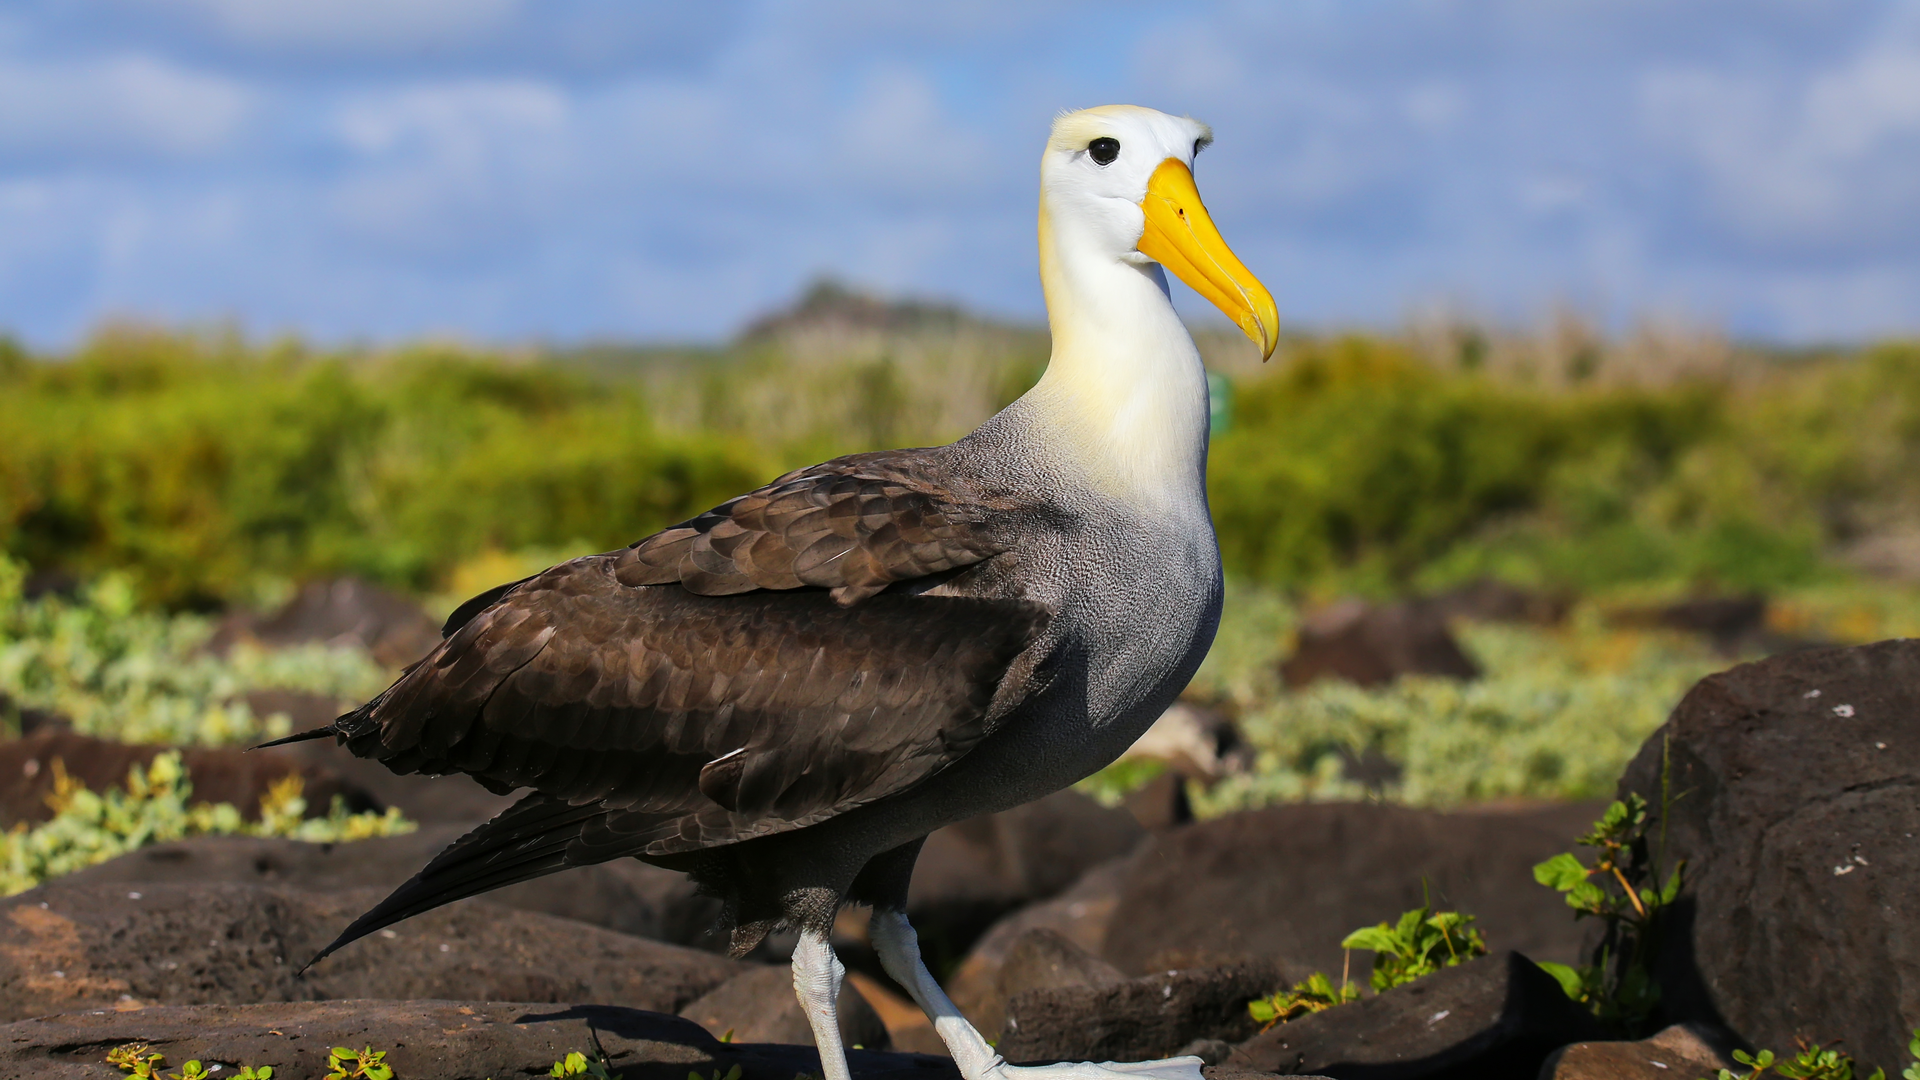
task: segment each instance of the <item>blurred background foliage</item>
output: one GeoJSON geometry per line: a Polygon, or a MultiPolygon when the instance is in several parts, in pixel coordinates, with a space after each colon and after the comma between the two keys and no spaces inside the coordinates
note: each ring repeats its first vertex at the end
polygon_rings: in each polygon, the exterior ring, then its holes
{"type": "MultiPolygon", "coordinates": [[[[1195,338],[1231,397],[1230,419],[1212,441],[1211,498],[1231,588],[1221,635],[1189,694],[1236,717],[1256,766],[1193,796],[1207,814],[1279,799],[1378,797],[1428,804],[1606,795],[1625,760],[1691,683],[1734,659],[1701,637],[1622,622],[1616,613],[1686,595],[1767,594],[1767,630],[1800,641],[1858,642],[1920,631],[1920,343],[1793,351],[1735,346],[1711,334],[1646,328],[1608,340],[1563,317],[1534,332],[1497,334],[1444,321],[1375,334],[1294,335],[1264,367],[1234,332],[1202,328],[1195,338]],[[1566,599],[1571,613],[1555,625],[1466,624],[1454,629],[1484,675],[1466,683],[1412,676],[1375,689],[1325,682],[1284,690],[1274,666],[1291,649],[1300,614],[1336,597],[1422,595],[1488,577],[1566,599]],[[1350,766],[1365,754],[1394,762],[1392,779],[1362,783],[1350,766]]],[[[0,693],[20,706],[58,711],[90,734],[185,745],[231,743],[285,730],[286,717],[249,712],[251,691],[288,688],[349,703],[375,691],[394,673],[353,647],[207,650],[217,610],[272,606],[299,581],[353,573],[411,593],[441,615],[461,598],[579,553],[616,548],[797,466],[841,453],[952,440],[1019,395],[1045,366],[1045,330],[991,323],[939,304],[885,304],[825,284],[724,347],[483,348],[442,342],[320,350],[293,340],[252,341],[230,331],[107,326],[70,355],[40,356],[0,346],[0,693]]]]}
{"type": "MultiPolygon", "coordinates": [[[[502,568],[622,545],[798,465],[840,453],[951,440],[1024,391],[1044,365],[1046,334],[930,305],[885,305],[825,286],[724,349],[484,349],[446,344],[316,351],[293,341],[251,343],[232,333],[106,327],[70,356],[28,357],[10,348],[0,369],[0,549],[38,571],[129,573],[142,598],[180,609],[248,600],[275,580],[350,572],[422,593],[472,586],[471,560],[502,568]]],[[[1653,582],[1696,588],[1775,588],[1827,579],[1860,553],[1898,560],[1920,514],[1920,344],[1796,355],[1733,349],[1702,335],[1680,361],[1649,362],[1629,343],[1555,343],[1451,332],[1294,338],[1263,368],[1230,335],[1202,332],[1203,349],[1233,387],[1233,423],[1214,440],[1210,490],[1224,558],[1235,577],[1293,593],[1389,594],[1487,576],[1585,591],[1653,582]]]]}

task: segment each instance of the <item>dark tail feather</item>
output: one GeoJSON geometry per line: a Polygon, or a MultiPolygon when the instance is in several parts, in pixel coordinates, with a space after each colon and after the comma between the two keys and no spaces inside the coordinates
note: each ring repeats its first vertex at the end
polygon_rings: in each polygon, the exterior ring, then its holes
{"type": "Polygon", "coordinates": [[[591,821],[607,812],[597,804],[575,805],[535,792],[456,841],[378,905],[355,920],[340,936],[298,970],[302,972],[333,952],[362,937],[410,917],[460,899],[574,866],[620,856],[618,851],[598,858],[569,860],[567,849],[591,821]]]}
{"type": "Polygon", "coordinates": [[[246,752],[344,734],[332,723],[322,727],[298,733],[249,747],[246,752]]]}
{"type": "Polygon", "coordinates": [[[273,747],[333,736],[343,739],[347,739],[365,729],[373,712],[382,702],[388,691],[383,691],[367,703],[337,717],[327,725],[249,747],[248,751],[273,747]]]}

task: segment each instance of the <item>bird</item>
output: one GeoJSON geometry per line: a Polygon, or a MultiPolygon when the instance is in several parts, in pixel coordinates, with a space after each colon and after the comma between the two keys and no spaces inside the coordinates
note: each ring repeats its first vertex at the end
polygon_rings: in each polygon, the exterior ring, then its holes
{"type": "Polygon", "coordinates": [[[546,874],[628,856],[685,873],[721,902],[731,952],[742,956],[778,926],[797,933],[791,970],[827,1080],[852,1080],[835,1017],[843,970],[828,937],[842,905],[871,906],[870,937],[885,970],[928,1014],[965,1080],[1200,1079],[1200,1059],[1012,1066],[966,1021],[924,964],[904,907],[914,862],[930,831],[1060,791],[1114,761],[1177,697],[1208,651],[1221,614],[1224,574],[1207,504],[1208,386],[1200,355],[1169,297],[1168,271],[1226,313],[1269,359],[1278,339],[1275,301],[1220,237],[1193,181],[1194,157],[1213,140],[1207,124],[1145,107],[1113,105],[1063,113],[1054,120],[1041,159],[1037,254],[1053,346],[1048,366],[1032,389],[963,438],[944,446],[857,453],[798,470],[620,550],[576,558],[468,599],[447,618],[440,643],[369,702],[326,725],[279,741],[328,737],[398,773],[467,774],[498,795],[528,789],[515,804],[453,843],[351,925],[309,965],[356,939],[439,905],[546,874]]]}

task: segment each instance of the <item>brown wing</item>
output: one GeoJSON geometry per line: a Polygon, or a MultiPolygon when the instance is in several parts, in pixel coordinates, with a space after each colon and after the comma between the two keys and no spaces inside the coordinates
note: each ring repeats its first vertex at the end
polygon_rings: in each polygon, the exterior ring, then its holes
{"type": "Polygon", "coordinates": [[[992,527],[994,499],[938,467],[940,449],[855,455],[790,473],[761,488],[635,544],[620,555],[615,574],[626,585],[678,583],[690,592],[713,596],[814,586],[828,588],[837,602],[850,605],[883,591],[888,585],[976,563],[1008,549],[992,527]]]}
{"type": "Polygon", "coordinates": [[[818,589],[716,597],[672,587],[631,587],[620,582],[621,554],[576,559],[528,580],[473,618],[368,707],[336,723],[356,754],[381,759],[397,771],[466,772],[499,791],[525,785],[572,804],[598,803],[625,854],[685,851],[798,828],[914,785],[965,753],[997,724],[996,696],[1010,668],[1047,619],[1043,606],[1023,601],[883,594],[846,608],[818,589]]]}

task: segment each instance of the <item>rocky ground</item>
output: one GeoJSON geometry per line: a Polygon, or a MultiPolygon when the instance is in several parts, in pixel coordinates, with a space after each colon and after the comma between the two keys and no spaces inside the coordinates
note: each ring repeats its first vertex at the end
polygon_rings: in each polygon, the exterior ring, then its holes
{"type": "MultiPolygon", "coordinates": [[[[1576,921],[1561,895],[1534,882],[1533,866],[1574,846],[1604,805],[1530,806],[1442,813],[1363,803],[1278,806],[1197,823],[1185,821],[1177,785],[1163,784],[1119,810],[1067,793],[935,834],[917,872],[910,911],[955,997],[1011,1061],[1132,1059],[1189,1052],[1205,1058],[1210,1076],[1685,1078],[1713,1075],[1734,1048],[1836,1040],[1864,1063],[1900,1072],[1920,998],[1920,641],[1810,650],[1738,667],[1699,684],[1620,781],[1663,814],[1639,856],[1685,867],[1650,965],[1659,1001],[1631,1030],[1599,1020],[1535,962],[1584,963],[1601,944],[1596,920],[1576,921]],[[1492,952],[1403,986],[1262,1029],[1246,1004],[1318,972],[1341,973],[1343,935],[1425,903],[1475,914],[1492,952]]],[[[232,837],[156,845],[0,901],[0,1077],[114,1077],[106,1051],[136,1041],[166,1055],[167,1065],[274,1066],[276,1080],[321,1078],[331,1046],[384,1048],[400,1080],[539,1076],[570,1051],[601,1055],[629,1080],[723,1076],[736,1064],[743,1080],[787,1080],[818,1069],[775,939],[744,961],[725,958],[708,930],[716,911],[677,875],[628,860],[517,886],[406,921],[296,975],[296,969],[351,918],[502,802],[461,778],[398,778],[318,743],[248,757],[202,750],[189,762],[199,796],[244,804],[286,771],[362,807],[398,806],[423,826],[414,835],[334,845],[232,837]]],[[[851,971],[842,1018],[860,1080],[954,1075],[929,1025],[886,979],[865,941],[863,912],[847,912],[837,939],[851,971]]],[[[150,750],[98,744],[49,724],[0,749],[0,811],[9,823],[33,820],[52,760],[102,786],[150,750]]],[[[1325,638],[1385,633],[1365,618],[1349,618],[1325,638]]],[[[1364,983],[1367,953],[1354,953],[1352,975],[1364,983]]],[[[324,714],[329,702],[276,704],[324,714]]]]}

